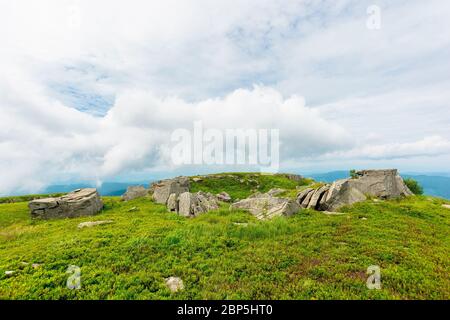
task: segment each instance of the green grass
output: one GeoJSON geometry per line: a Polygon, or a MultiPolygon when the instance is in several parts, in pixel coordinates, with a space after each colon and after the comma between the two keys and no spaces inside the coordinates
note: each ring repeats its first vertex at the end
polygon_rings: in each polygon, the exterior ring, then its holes
{"type": "MultiPolygon", "coordinates": [[[[98,216],[46,221],[31,221],[26,202],[0,204],[0,298],[5,299],[446,299],[450,298],[449,261],[449,210],[442,207],[444,200],[421,196],[395,201],[368,201],[343,209],[348,215],[331,216],[307,209],[289,218],[279,218],[269,221],[257,221],[248,213],[228,210],[227,206],[194,219],[187,219],[167,212],[164,206],[155,204],[145,198],[123,203],[114,197],[104,197],[105,209],[98,216]],[[372,265],[378,265],[381,269],[382,290],[370,290],[366,288],[366,269],[372,265]],[[67,270],[70,264],[81,267],[81,290],[66,289],[67,270]],[[165,287],[164,278],[175,276],[183,278],[185,288],[182,292],[172,293],[165,287]],[[78,223],[91,220],[114,220],[113,224],[77,229],[78,223]],[[42,264],[37,270],[31,267],[32,262],[42,264]],[[5,276],[5,270],[17,271],[11,276],[5,276]],[[136,206],[139,211],[128,211],[136,206]]],[[[243,197],[236,189],[235,197],[243,197]]],[[[263,189],[272,187],[268,182],[263,189]]]]}

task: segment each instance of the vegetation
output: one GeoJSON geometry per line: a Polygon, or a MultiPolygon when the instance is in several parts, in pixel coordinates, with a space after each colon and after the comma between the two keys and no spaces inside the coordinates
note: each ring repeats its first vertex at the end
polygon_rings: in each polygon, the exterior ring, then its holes
{"type": "MultiPolygon", "coordinates": [[[[404,199],[389,201],[368,201],[342,209],[345,215],[328,215],[312,210],[303,210],[290,218],[277,218],[270,221],[258,221],[250,214],[240,211],[230,211],[225,203],[220,209],[193,219],[187,219],[166,211],[165,206],[156,204],[145,198],[122,203],[117,197],[104,197],[105,209],[98,216],[46,221],[30,219],[26,202],[0,204],[0,298],[5,299],[447,299],[450,295],[450,280],[448,270],[450,263],[449,209],[441,207],[445,200],[422,196],[415,196],[404,199]],[[381,267],[381,290],[370,290],[366,288],[367,268],[373,265],[381,267]],[[66,273],[70,264],[81,267],[81,290],[70,290],[65,285],[70,274],[66,273]],[[171,276],[182,277],[185,289],[172,294],[165,285],[165,279],[171,276]],[[110,224],[81,229],[77,229],[78,223],[92,220],[114,220],[110,224]],[[4,271],[16,271],[11,275],[6,275],[4,271]]],[[[207,191],[227,191],[236,198],[243,198],[257,186],[251,182],[240,192],[231,176],[223,186],[213,177],[194,184],[195,188],[207,191]]],[[[279,176],[260,176],[258,190],[265,191],[273,187],[295,188],[298,183],[279,176]]],[[[246,181],[256,178],[252,175],[236,174],[246,181]]]]}
{"type": "Polygon", "coordinates": [[[55,193],[51,194],[40,194],[30,195],[16,196],[4,197],[0,197],[0,204],[5,203],[12,203],[28,201],[50,197],[58,197],[64,195],[64,193],[55,193]]]}
{"type": "Polygon", "coordinates": [[[225,190],[230,195],[233,200],[246,198],[250,195],[256,192],[264,193],[273,188],[281,188],[287,190],[296,190],[297,187],[306,186],[312,183],[312,179],[303,178],[298,181],[289,179],[287,175],[283,174],[270,174],[248,173],[222,173],[220,174],[208,175],[206,179],[201,176],[191,178],[191,189],[193,193],[201,190],[210,192],[213,194],[217,194],[225,190]]]}
{"type": "Polygon", "coordinates": [[[353,179],[359,178],[358,177],[358,175],[356,170],[354,169],[353,169],[349,171],[349,176],[353,179]]]}
{"type": "Polygon", "coordinates": [[[407,178],[403,180],[405,183],[411,191],[412,192],[416,195],[422,195],[423,193],[423,189],[422,187],[415,179],[411,178],[407,178]]]}

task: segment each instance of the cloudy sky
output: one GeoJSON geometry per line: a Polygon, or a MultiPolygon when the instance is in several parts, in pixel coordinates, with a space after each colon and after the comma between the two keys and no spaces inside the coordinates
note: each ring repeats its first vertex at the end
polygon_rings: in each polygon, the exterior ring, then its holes
{"type": "Polygon", "coordinates": [[[206,128],[279,128],[282,147],[280,158],[283,171],[314,172],[359,168],[377,168],[396,167],[403,171],[428,172],[449,172],[450,157],[450,5],[448,1],[398,0],[394,1],[308,0],[302,1],[230,0],[166,1],[58,0],[50,1],[0,0],[0,194],[38,191],[53,183],[81,181],[144,180],[153,177],[206,169],[174,167],[167,155],[171,132],[178,128],[192,128],[194,121],[202,120],[206,128]],[[380,7],[380,29],[367,27],[374,12],[367,9],[374,5],[380,7]]]}

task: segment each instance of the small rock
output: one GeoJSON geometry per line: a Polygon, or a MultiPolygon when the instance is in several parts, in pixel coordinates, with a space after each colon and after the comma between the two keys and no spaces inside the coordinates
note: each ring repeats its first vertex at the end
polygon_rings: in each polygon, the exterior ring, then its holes
{"type": "Polygon", "coordinates": [[[14,271],[5,271],[5,275],[7,276],[11,276],[16,272],[14,271]]]}
{"type": "Polygon", "coordinates": [[[239,223],[235,222],[232,224],[239,226],[247,227],[248,225],[248,223],[239,223]]]}
{"type": "Polygon", "coordinates": [[[219,201],[227,202],[231,201],[231,196],[226,192],[222,192],[216,195],[219,201]]]}
{"type": "Polygon", "coordinates": [[[192,180],[195,182],[199,182],[203,181],[203,179],[199,177],[194,177],[192,180]]]}
{"type": "Polygon", "coordinates": [[[450,205],[448,204],[443,204],[442,207],[449,209],[450,209],[450,205]]]}
{"type": "Polygon", "coordinates": [[[329,215],[344,215],[348,213],[342,212],[335,212],[327,211],[323,211],[324,214],[329,215]]]}
{"type": "Polygon", "coordinates": [[[182,279],[177,277],[170,277],[166,279],[166,283],[167,287],[172,291],[170,292],[176,292],[184,289],[184,285],[182,279]]]}
{"type": "Polygon", "coordinates": [[[32,266],[35,270],[36,269],[40,268],[41,264],[35,263],[33,263],[32,266]]]}
{"type": "Polygon", "coordinates": [[[361,220],[367,220],[367,218],[366,217],[362,217],[361,220]]]}
{"type": "Polygon", "coordinates": [[[109,224],[114,222],[111,220],[106,220],[104,221],[93,221],[83,222],[78,225],[78,229],[79,228],[91,227],[104,224],[109,224]]]}
{"type": "Polygon", "coordinates": [[[139,211],[139,208],[137,207],[133,207],[129,209],[128,208],[127,212],[132,212],[139,211]]]}
{"type": "Polygon", "coordinates": [[[124,201],[129,201],[135,199],[144,197],[148,195],[149,191],[149,190],[142,186],[129,186],[126,191],[125,194],[122,195],[121,199],[124,201]]]}

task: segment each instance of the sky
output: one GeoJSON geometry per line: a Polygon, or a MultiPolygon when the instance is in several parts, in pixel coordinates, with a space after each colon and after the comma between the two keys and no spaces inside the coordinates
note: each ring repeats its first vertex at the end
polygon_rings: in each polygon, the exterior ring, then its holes
{"type": "Polygon", "coordinates": [[[105,181],[127,181],[203,171],[227,171],[235,168],[215,167],[175,166],[170,160],[170,136],[178,128],[192,128],[194,122],[200,120],[208,128],[224,130],[228,128],[280,129],[281,170],[299,173],[371,168],[397,168],[403,172],[450,172],[450,4],[446,1],[399,0],[393,1],[303,0],[228,0],[169,1],[64,0],[16,1],[0,0],[0,195],[22,192],[37,192],[54,183],[88,181],[99,184],[105,181]]]}

